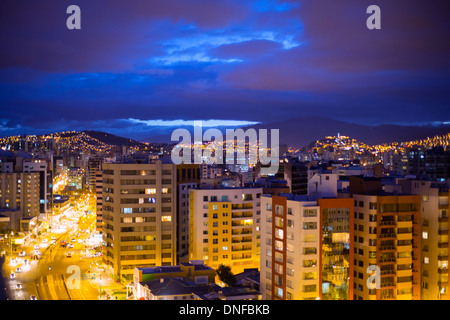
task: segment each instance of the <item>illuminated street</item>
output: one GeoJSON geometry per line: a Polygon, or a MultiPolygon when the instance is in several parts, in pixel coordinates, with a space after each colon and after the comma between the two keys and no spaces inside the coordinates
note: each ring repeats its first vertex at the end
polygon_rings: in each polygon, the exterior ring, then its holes
{"type": "MultiPolygon", "coordinates": [[[[6,252],[7,258],[3,270],[9,298],[16,300],[30,299],[49,300],[94,300],[99,299],[101,282],[101,258],[98,246],[101,245],[101,241],[92,237],[92,227],[94,220],[94,215],[85,215],[80,217],[71,209],[60,224],[51,232],[43,234],[35,239],[27,241],[26,245],[14,246],[12,262],[10,258],[10,252],[6,252]],[[77,266],[81,272],[79,286],[74,288],[67,286],[68,278],[75,273],[69,271],[71,266],[77,266]],[[65,246],[61,245],[64,241],[68,242],[65,246]]],[[[108,278],[105,273],[102,280],[107,283],[108,278]]]]}

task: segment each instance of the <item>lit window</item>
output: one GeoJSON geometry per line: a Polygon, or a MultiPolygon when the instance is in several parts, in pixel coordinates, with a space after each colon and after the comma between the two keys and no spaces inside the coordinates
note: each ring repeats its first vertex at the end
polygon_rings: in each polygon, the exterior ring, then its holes
{"type": "Polygon", "coordinates": [[[162,222],[170,222],[171,220],[171,216],[162,216],[161,219],[162,222]]]}

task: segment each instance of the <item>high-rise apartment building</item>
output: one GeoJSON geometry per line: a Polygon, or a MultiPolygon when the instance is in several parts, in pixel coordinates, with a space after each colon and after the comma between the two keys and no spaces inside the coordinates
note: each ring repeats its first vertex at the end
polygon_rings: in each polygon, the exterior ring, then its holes
{"type": "Polygon", "coordinates": [[[22,168],[24,173],[28,173],[35,172],[39,173],[40,178],[40,182],[39,186],[40,190],[40,214],[48,217],[49,214],[52,214],[53,200],[53,167],[51,164],[51,162],[45,159],[30,158],[23,160],[22,168]]]}
{"type": "Polygon", "coordinates": [[[449,288],[450,286],[448,274],[449,252],[449,191],[448,184],[443,182],[439,183],[431,181],[402,179],[399,179],[398,184],[402,186],[402,191],[406,193],[416,194],[421,197],[421,224],[422,228],[421,237],[422,244],[421,248],[422,252],[421,267],[422,272],[421,287],[421,300],[449,300],[449,288]]]}
{"type": "MultiPolygon", "coordinates": [[[[352,177],[357,183],[357,187],[352,187],[352,178],[350,182],[351,190],[365,189],[372,191],[364,193],[354,193],[353,254],[354,252],[353,273],[354,284],[353,293],[355,300],[384,300],[388,299],[409,300],[420,300],[421,296],[420,280],[421,274],[421,198],[417,195],[387,193],[373,188],[362,188],[365,179],[361,177],[352,177]]],[[[371,178],[369,182],[374,186],[376,182],[371,178]]]]}
{"type": "Polygon", "coordinates": [[[96,175],[97,171],[101,170],[102,159],[98,157],[90,157],[88,161],[87,175],[88,187],[91,191],[95,193],[96,183],[96,175]]]}
{"type": "Polygon", "coordinates": [[[216,269],[222,264],[230,266],[233,273],[237,274],[248,268],[259,268],[260,248],[260,211],[262,188],[232,188],[228,189],[191,189],[189,204],[189,260],[204,260],[206,265],[216,269]]]}
{"type": "Polygon", "coordinates": [[[296,197],[272,196],[274,197],[263,196],[261,203],[262,207],[261,238],[261,290],[262,298],[266,300],[314,300],[319,299],[320,295],[319,289],[320,283],[319,275],[320,271],[320,258],[319,254],[320,238],[320,209],[316,201],[298,201],[296,197]]]}
{"type": "Polygon", "coordinates": [[[96,232],[101,234],[102,233],[103,221],[103,185],[102,181],[103,177],[101,169],[95,171],[95,188],[96,210],[96,232]]]}
{"type": "Polygon", "coordinates": [[[121,276],[131,280],[134,267],[174,265],[176,261],[176,168],[174,164],[166,164],[160,160],[135,162],[131,160],[118,163],[103,163],[103,175],[102,179],[103,197],[103,238],[105,243],[103,257],[106,267],[116,276],[121,276]]]}
{"type": "Polygon", "coordinates": [[[266,300],[314,300],[320,298],[320,281],[319,277],[320,271],[320,209],[316,201],[308,201],[304,197],[291,195],[293,196],[263,196],[261,203],[262,208],[261,225],[261,261],[260,278],[262,298],[266,300]]]}
{"type": "Polygon", "coordinates": [[[262,196],[261,247],[261,288],[263,299],[272,300],[311,300],[320,299],[333,300],[337,299],[342,300],[352,299],[352,282],[351,277],[352,271],[351,232],[350,225],[353,215],[353,200],[349,198],[343,199],[336,198],[316,199],[312,196],[286,194],[278,196],[262,196]]]}
{"type": "Polygon", "coordinates": [[[0,208],[20,210],[22,217],[38,217],[40,213],[40,183],[41,179],[39,172],[22,173],[24,172],[2,172],[0,175],[0,208]]]}

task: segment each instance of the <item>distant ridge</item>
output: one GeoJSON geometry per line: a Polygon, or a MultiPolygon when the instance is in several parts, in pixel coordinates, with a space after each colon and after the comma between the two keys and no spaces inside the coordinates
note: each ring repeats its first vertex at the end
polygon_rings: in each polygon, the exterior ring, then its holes
{"type": "Polygon", "coordinates": [[[338,134],[345,135],[363,142],[369,145],[375,145],[394,142],[400,142],[423,139],[437,135],[443,135],[450,132],[450,125],[432,126],[407,126],[387,124],[375,126],[360,125],[324,117],[303,117],[265,124],[260,124],[243,128],[244,129],[252,128],[257,129],[279,129],[280,137],[280,144],[286,144],[293,147],[301,148],[306,146],[313,142],[321,139],[327,136],[334,136],[338,134]]]}
{"type": "Polygon", "coordinates": [[[91,137],[109,145],[124,146],[144,146],[144,143],[131,139],[122,137],[101,131],[89,130],[85,130],[81,132],[83,132],[91,137]]]}

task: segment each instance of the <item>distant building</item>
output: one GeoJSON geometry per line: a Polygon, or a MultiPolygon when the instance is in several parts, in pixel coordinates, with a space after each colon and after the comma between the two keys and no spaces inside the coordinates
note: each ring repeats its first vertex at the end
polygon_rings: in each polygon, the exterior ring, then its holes
{"type": "Polygon", "coordinates": [[[63,214],[68,210],[70,209],[70,197],[68,196],[54,195],[53,204],[53,215],[59,216],[59,215],[63,214]]]}
{"type": "Polygon", "coordinates": [[[450,152],[445,150],[441,147],[430,149],[420,148],[418,147],[407,150],[404,154],[400,154],[394,157],[394,170],[398,173],[404,175],[413,175],[420,179],[441,180],[450,178],[450,152]]]}
{"type": "Polygon", "coordinates": [[[0,173],[0,208],[3,208],[7,210],[21,210],[21,217],[39,217],[41,210],[41,186],[41,177],[40,173],[36,172],[22,173],[24,172],[11,172],[9,173],[0,173]]]}

